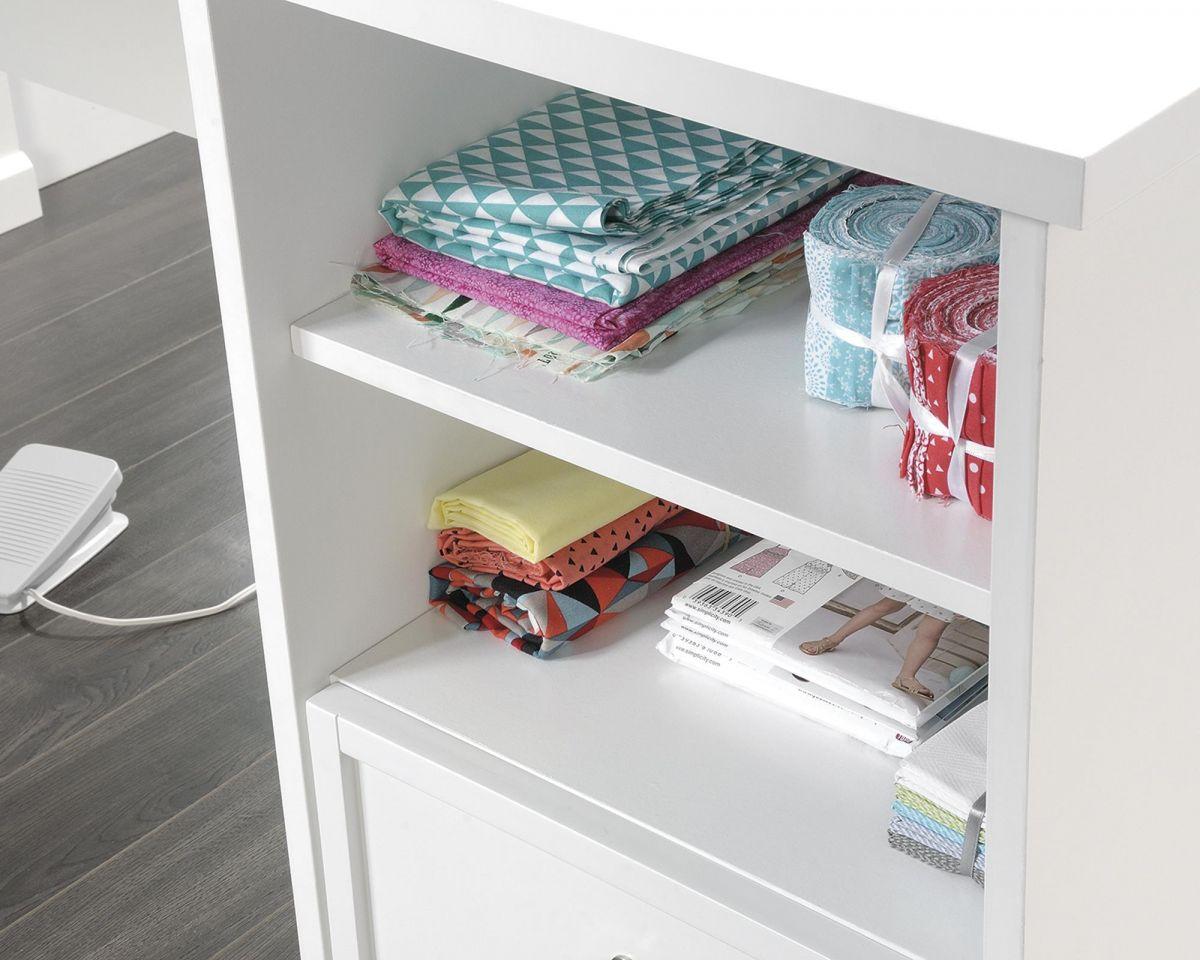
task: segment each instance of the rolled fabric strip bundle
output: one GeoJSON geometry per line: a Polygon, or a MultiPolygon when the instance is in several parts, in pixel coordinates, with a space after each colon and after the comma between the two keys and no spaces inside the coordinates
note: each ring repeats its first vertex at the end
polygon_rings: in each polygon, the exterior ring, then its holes
{"type": "Polygon", "coordinates": [[[910,406],[899,472],[919,495],[951,497],[968,501],[981,518],[992,518],[995,420],[996,349],[995,342],[999,292],[999,267],[992,265],[971,267],[920,282],[905,305],[904,322],[907,369],[911,384],[910,406]]]}
{"type": "Polygon", "coordinates": [[[807,394],[851,407],[897,406],[903,387],[894,382],[904,376],[903,306],[918,281],[947,273],[970,265],[998,262],[1000,222],[996,209],[911,186],[877,186],[845,191],[827,202],[810,224],[803,241],[812,291],[805,337],[805,373],[807,394]]]}

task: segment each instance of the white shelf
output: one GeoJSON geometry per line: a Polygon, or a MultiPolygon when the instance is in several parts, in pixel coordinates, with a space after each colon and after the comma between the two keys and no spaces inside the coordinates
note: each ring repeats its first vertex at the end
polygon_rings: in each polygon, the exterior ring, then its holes
{"type": "Polygon", "coordinates": [[[293,349],[301,357],[387,391],[812,554],[984,622],[989,622],[990,527],[965,504],[918,500],[897,474],[902,432],[890,411],[849,410],[807,397],[803,391],[803,327],[808,286],[804,282],[754,305],[743,314],[678,336],[632,367],[591,383],[552,379],[539,369],[509,369],[478,348],[435,339],[401,311],[346,295],[293,325],[293,349]]]}
{"type": "MultiPolygon", "coordinates": [[[[852,740],[667,661],[653,649],[663,632],[658,625],[678,582],[578,641],[570,655],[544,662],[519,653],[489,635],[461,630],[460,622],[428,612],[336,672],[333,679],[534,774],[729,869],[731,883],[752,885],[742,903],[761,904],[759,921],[779,928],[778,903],[784,902],[785,934],[805,942],[803,933],[829,918],[862,935],[863,945],[848,956],[893,956],[876,945],[925,960],[973,960],[981,955],[983,892],[974,882],[935,870],[890,849],[886,837],[896,761],[852,740]]],[[[695,875],[671,877],[692,886],[695,875]]]]}
{"type": "MultiPolygon", "coordinates": [[[[1094,736],[1097,697],[1126,648],[1133,616],[1183,665],[1195,649],[1177,611],[1196,564],[1189,504],[1167,494],[1133,497],[1092,422],[1161,449],[1195,432],[1196,407],[1188,393],[1200,274],[1191,265],[1200,194],[1200,61],[1192,51],[1200,5],[1161,0],[1129,4],[927,2],[920,11],[882,0],[846,5],[765,0],[740,18],[725,3],[373,0],[180,0],[255,556],[300,946],[307,958],[368,955],[376,909],[394,909],[397,886],[355,829],[363,811],[335,712],[310,729],[304,707],[317,690],[364,712],[359,752],[391,756],[397,771],[440,771],[447,798],[474,796],[481,819],[494,814],[610,884],[632,876],[649,905],[699,927],[719,925],[760,960],[802,957],[764,932],[786,928],[786,918],[739,919],[781,902],[844,939],[790,938],[836,960],[975,960],[1060,956],[1186,956],[1194,940],[1187,899],[1192,848],[1140,842],[1137,811],[1194,793],[1194,769],[1164,760],[1188,750],[1191,669],[1127,671],[1120,691],[1138,719],[1094,736]],[[381,231],[375,205],[397,180],[543,102],[569,83],[998,207],[1004,212],[997,445],[1003,468],[994,531],[964,508],[916,502],[894,474],[897,444],[883,414],[862,415],[802,399],[798,301],[762,304],[715,339],[667,344],[635,372],[587,386],[507,373],[477,381],[489,359],[446,343],[410,350],[410,323],[339,300],[293,331],[299,352],[347,377],[290,357],[285,329],[346,291],[348,263],[381,231]],[[421,512],[438,489],[514,454],[523,442],[606,472],[992,623],[986,911],[975,889],[885,848],[887,762],[658,661],[635,624],[657,633],[650,606],[600,630],[573,663],[539,663],[426,616],[421,578],[431,545],[421,512]],[[1130,315],[1145,316],[1156,341],[1184,346],[1123,370],[1124,392],[1097,398],[1095,376],[1121,360],[1130,315]],[[703,849],[710,860],[463,741],[471,736],[703,849]],[[331,671],[413,621],[346,676],[459,732],[458,738],[338,683],[323,690],[331,671]],[[1118,752],[1136,767],[1095,801],[1092,773],[1118,752]],[[573,831],[584,820],[634,839],[621,848],[573,831]],[[713,879],[681,891],[665,861],[713,879]],[[1149,397],[1172,417],[1148,417],[1128,396],[1149,397]],[[1154,558],[1130,587],[1128,555],[1154,558]],[[700,799],[681,808],[678,793],[691,785],[700,799]]],[[[530,913],[498,899],[498,953],[519,954],[530,913]]],[[[1189,476],[1197,453],[1184,444],[1167,477],[1189,476]]],[[[407,955],[402,933],[375,942],[379,957],[407,955]]],[[[556,955],[593,956],[592,942],[556,955]]]]}

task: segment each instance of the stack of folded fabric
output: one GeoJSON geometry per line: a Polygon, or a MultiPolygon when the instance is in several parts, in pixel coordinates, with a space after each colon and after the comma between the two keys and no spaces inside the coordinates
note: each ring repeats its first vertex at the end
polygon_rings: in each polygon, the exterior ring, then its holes
{"type": "Polygon", "coordinates": [[[532,450],[439,495],[433,503],[430,526],[438,531],[438,550],[444,561],[430,569],[430,603],[462,618],[468,629],[485,629],[524,652],[543,658],[619,613],[733,542],[738,534],[727,525],[532,450]]]}
{"type": "MultiPolygon", "coordinates": [[[[357,293],[399,307],[416,320],[434,326],[443,337],[479,346],[501,357],[513,357],[577,379],[592,380],[617,368],[624,361],[644,356],[674,334],[707,321],[738,314],[755,301],[789,285],[804,276],[803,233],[822,205],[847,186],[839,186],[769,228],[727,249],[627,305],[616,308],[522,278],[498,274],[425,249],[394,235],[382,238],[374,245],[378,261],[356,272],[352,282],[357,293]]],[[[858,174],[848,185],[854,187],[876,185],[887,181],[873,174],[858,174]]]]}
{"type": "Polygon", "coordinates": [[[900,472],[918,494],[966,500],[985,520],[992,518],[993,456],[995,425],[996,353],[995,346],[999,293],[999,268],[993,264],[968,268],[921,282],[905,304],[904,319],[906,355],[912,388],[900,472]]]}
{"type": "Polygon", "coordinates": [[[970,875],[980,884],[984,884],[985,856],[983,807],[986,784],[986,750],[987,704],[983,703],[969,711],[919,746],[902,762],[896,777],[896,792],[888,834],[890,846],[945,871],[970,875]]]}
{"type": "Polygon", "coordinates": [[[582,90],[573,89],[502,129],[406,178],[383,201],[381,212],[395,233],[375,245],[379,263],[359,272],[354,285],[363,293],[397,303],[421,318],[442,324],[445,336],[481,344],[508,355],[554,359],[556,369],[591,379],[624,357],[641,355],[684,326],[742,309],[765,283],[772,290],[800,275],[795,263],[803,230],[815,209],[798,221],[793,215],[850,179],[853,169],[582,90]]]}
{"type": "Polygon", "coordinates": [[[887,393],[889,378],[894,379],[903,400],[904,352],[901,330],[903,305],[918,281],[976,264],[998,262],[1000,214],[992,208],[910,186],[878,186],[846,192],[830,200],[814,218],[803,241],[812,292],[805,338],[806,391],[812,396],[854,407],[901,405],[887,393]],[[919,224],[925,215],[928,220],[918,234],[909,224],[919,224]]]}

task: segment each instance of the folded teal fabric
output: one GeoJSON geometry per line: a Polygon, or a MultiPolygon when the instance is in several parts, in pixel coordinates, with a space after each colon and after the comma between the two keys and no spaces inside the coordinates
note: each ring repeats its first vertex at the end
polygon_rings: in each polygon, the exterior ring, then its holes
{"type": "MultiPolygon", "coordinates": [[[[876,186],[846,192],[830,200],[812,221],[804,240],[811,290],[809,317],[805,335],[805,373],[807,394],[851,407],[872,406],[872,377],[876,361],[873,350],[846,341],[836,328],[870,339],[875,288],[885,251],[930,195],[930,191],[910,186],[876,186]]],[[[940,202],[923,234],[898,268],[888,313],[886,333],[900,336],[904,302],[918,281],[976,264],[998,262],[1000,221],[998,210],[946,195],[940,202]]],[[[894,371],[898,379],[908,381],[902,361],[894,371]]]]}
{"type": "Polygon", "coordinates": [[[380,211],[394,233],[423,247],[487,269],[539,282],[614,306],[627,303],[791,213],[855,174],[851,168],[587,91],[570,90],[492,134],[408,176],[384,198],[380,211]]]}

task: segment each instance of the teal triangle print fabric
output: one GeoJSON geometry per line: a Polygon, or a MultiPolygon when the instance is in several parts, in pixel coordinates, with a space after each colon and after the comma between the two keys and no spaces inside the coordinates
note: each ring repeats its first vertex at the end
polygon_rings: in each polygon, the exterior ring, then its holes
{"type": "Polygon", "coordinates": [[[619,307],[768,226],[848,179],[856,171],[824,160],[577,88],[562,94],[505,127],[404,178],[384,199],[380,211],[394,233],[423,247],[490,270],[517,276],[619,307]]]}

